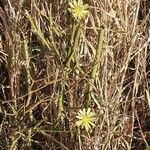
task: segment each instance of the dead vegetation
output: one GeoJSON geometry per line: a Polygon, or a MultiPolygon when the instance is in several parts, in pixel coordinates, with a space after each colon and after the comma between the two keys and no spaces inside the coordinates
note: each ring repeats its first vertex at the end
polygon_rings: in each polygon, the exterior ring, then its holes
{"type": "Polygon", "coordinates": [[[149,148],[150,142],[150,27],[150,2],[147,0],[102,0],[86,0],[83,2],[89,4],[89,14],[86,19],[81,21],[79,25],[75,26],[75,22],[68,10],[68,0],[45,0],[8,0],[4,1],[0,0],[0,33],[1,37],[0,46],[0,119],[1,123],[0,132],[0,149],[9,150],[24,150],[29,149],[38,150],[56,150],[58,149],[67,150],[143,150],[149,148]],[[97,115],[98,120],[92,133],[87,133],[83,130],[79,131],[75,125],[75,116],[79,109],[92,107],[97,115]]]}

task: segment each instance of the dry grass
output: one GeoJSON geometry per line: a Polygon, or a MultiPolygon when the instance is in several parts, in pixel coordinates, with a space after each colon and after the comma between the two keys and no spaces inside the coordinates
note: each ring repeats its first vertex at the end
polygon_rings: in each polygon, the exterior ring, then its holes
{"type": "Polygon", "coordinates": [[[24,0],[4,1],[0,0],[0,33],[1,37],[0,50],[0,116],[1,123],[0,132],[0,149],[9,150],[23,150],[27,149],[40,150],[55,150],[59,149],[66,150],[142,150],[149,148],[150,142],[150,27],[150,9],[149,11],[150,3],[148,0],[91,0],[83,2],[89,4],[89,16],[77,25],[68,11],[68,0],[61,1],[59,0],[52,1],[36,0],[24,0]],[[92,133],[87,133],[83,130],[78,130],[75,124],[75,116],[79,109],[89,107],[93,108],[97,115],[97,123],[92,133]]]}

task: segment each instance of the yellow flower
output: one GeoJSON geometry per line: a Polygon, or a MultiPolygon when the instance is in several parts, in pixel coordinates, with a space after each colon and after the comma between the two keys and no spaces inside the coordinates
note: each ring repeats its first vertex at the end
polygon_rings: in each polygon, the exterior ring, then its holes
{"type": "Polygon", "coordinates": [[[84,5],[82,0],[77,0],[79,1],[76,0],[72,0],[74,1],[69,3],[70,7],[68,10],[70,11],[73,17],[77,20],[83,19],[88,13],[88,9],[87,11],[88,5],[86,4],[84,5]]]}
{"type": "Polygon", "coordinates": [[[88,131],[93,127],[95,126],[96,116],[95,112],[93,112],[89,107],[86,111],[85,107],[83,110],[79,110],[79,112],[78,112],[76,117],[78,120],[76,123],[76,124],[79,128],[81,125],[81,128],[85,128],[86,130],[87,131],[88,131]]]}

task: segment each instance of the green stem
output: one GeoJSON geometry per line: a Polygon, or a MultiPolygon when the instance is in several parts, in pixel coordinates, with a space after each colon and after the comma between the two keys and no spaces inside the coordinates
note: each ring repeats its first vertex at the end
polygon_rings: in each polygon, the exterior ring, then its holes
{"type": "MultiPolygon", "coordinates": [[[[24,33],[22,33],[23,37],[24,50],[25,58],[25,63],[26,61],[25,66],[26,64],[25,68],[26,66],[27,78],[27,92],[29,93],[31,89],[30,88],[31,84],[31,80],[30,67],[30,57],[28,49],[28,40],[26,36],[25,37],[24,33]]],[[[33,117],[32,110],[29,112],[29,116],[31,120],[32,121],[33,121],[33,117]]],[[[29,95],[27,100],[27,104],[25,105],[29,105],[31,99],[31,95],[29,95]]]]}
{"type": "Polygon", "coordinates": [[[91,83],[89,87],[88,94],[88,99],[87,104],[88,106],[91,102],[91,94],[93,90],[93,86],[95,78],[96,78],[96,74],[98,73],[98,68],[100,67],[101,61],[102,52],[104,39],[105,34],[105,30],[103,28],[100,30],[99,31],[98,44],[96,49],[96,53],[94,63],[94,65],[92,69],[91,76],[92,80],[91,78],[91,83]]]}
{"type": "Polygon", "coordinates": [[[76,30],[75,33],[74,42],[70,52],[69,51],[68,59],[67,59],[65,67],[67,67],[68,68],[73,57],[76,51],[76,47],[77,47],[80,36],[80,24],[78,24],[75,30],[76,30]]]}
{"type": "Polygon", "coordinates": [[[58,121],[61,117],[61,116],[63,109],[63,104],[64,92],[64,88],[65,84],[62,80],[61,83],[60,87],[61,85],[60,89],[61,87],[60,91],[61,91],[59,96],[58,99],[58,110],[57,119],[58,121]]]}
{"type": "MultiPolygon", "coordinates": [[[[64,74],[64,78],[66,78],[68,75],[68,71],[67,73],[66,69],[68,70],[71,68],[69,67],[72,59],[73,58],[76,51],[76,47],[77,47],[80,36],[80,24],[81,23],[77,24],[77,26],[73,25],[73,29],[71,39],[71,43],[73,43],[73,45],[71,49],[68,53],[69,53],[68,56],[65,66],[63,74],[64,74]]],[[[63,103],[64,89],[65,85],[64,81],[61,81],[61,90],[60,95],[58,99],[58,112],[57,119],[60,119],[62,111],[63,111],[63,103]]]]}

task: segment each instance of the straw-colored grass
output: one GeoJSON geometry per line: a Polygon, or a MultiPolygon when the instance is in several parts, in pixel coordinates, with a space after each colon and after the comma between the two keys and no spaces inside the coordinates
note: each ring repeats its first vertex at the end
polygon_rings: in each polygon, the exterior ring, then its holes
{"type": "Polygon", "coordinates": [[[150,2],[147,0],[89,0],[83,0],[83,4],[88,4],[88,14],[78,20],[71,13],[68,9],[70,0],[45,0],[6,0],[5,2],[0,0],[0,105],[0,149],[9,150],[23,150],[28,149],[39,150],[108,150],[142,150],[150,148],[150,27],[149,29],[150,21],[150,2]],[[96,118],[95,127],[89,132],[75,125],[77,113],[84,108],[89,108],[96,113],[96,118]]]}

